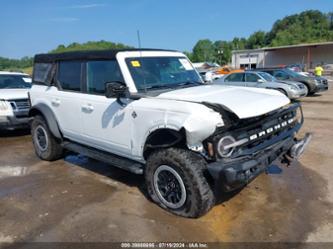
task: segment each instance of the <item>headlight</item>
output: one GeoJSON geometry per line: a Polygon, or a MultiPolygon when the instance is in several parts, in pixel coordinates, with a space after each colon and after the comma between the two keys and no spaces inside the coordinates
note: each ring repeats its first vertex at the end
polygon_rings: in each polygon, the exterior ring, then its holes
{"type": "Polygon", "coordinates": [[[300,107],[296,109],[295,120],[300,123],[302,122],[302,117],[303,119],[302,115],[303,117],[301,107],[300,107]]]}
{"type": "Polygon", "coordinates": [[[299,89],[299,88],[295,86],[291,86],[293,85],[289,86],[290,89],[294,91],[300,90],[299,89]]]}
{"type": "Polygon", "coordinates": [[[217,145],[217,150],[220,156],[226,158],[226,157],[230,157],[234,151],[235,147],[229,147],[229,145],[233,144],[237,141],[231,136],[223,136],[219,141],[217,145]]]}
{"type": "Polygon", "coordinates": [[[7,116],[14,114],[12,113],[12,109],[10,105],[7,101],[4,100],[0,100],[0,115],[7,116]]]}

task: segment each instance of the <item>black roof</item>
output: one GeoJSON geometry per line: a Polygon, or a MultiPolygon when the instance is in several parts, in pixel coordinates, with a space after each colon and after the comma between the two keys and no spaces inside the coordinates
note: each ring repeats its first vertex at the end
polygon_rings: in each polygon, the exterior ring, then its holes
{"type": "Polygon", "coordinates": [[[175,50],[152,49],[151,49],[117,49],[113,50],[94,50],[78,51],[59,53],[39,54],[35,55],[34,59],[34,63],[52,63],[57,61],[72,60],[87,60],[98,59],[102,60],[107,59],[115,59],[118,52],[135,51],[164,51],[175,52],[175,50]]]}

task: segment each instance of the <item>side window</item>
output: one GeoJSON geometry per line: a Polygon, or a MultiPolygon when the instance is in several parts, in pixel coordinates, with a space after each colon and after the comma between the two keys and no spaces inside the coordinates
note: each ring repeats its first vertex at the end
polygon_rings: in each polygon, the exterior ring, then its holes
{"type": "Polygon", "coordinates": [[[110,82],[119,81],[124,82],[120,69],[116,60],[105,60],[103,61],[88,61],[87,64],[87,89],[88,93],[99,94],[104,94],[105,92],[105,83],[110,82]]]}
{"type": "Polygon", "coordinates": [[[53,72],[55,71],[51,69],[53,68],[53,65],[50,63],[36,63],[34,64],[33,73],[33,81],[36,82],[44,84],[50,84],[52,80],[53,75],[52,70],[53,72]]]}
{"type": "Polygon", "coordinates": [[[259,78],[260,79],[256,74],[252,73],[246,73],[246,82],[258,82],[259,78]]]}
{"type": "Polygon", "coordinates": [[[242,82],[243,80],[243,78],[244,74],[242,73],[233,73],[235,74],[230,74],[230,75],[226,77],[225,81],[228,82],[242,82]]]}
{"type": "Polygon", "coordinates": [[[277,79],[281,79],[284,80],[289,78],[288,74],[282,71],[276,71],[274,74],[274,75],[277,79]]]}
{"type": "Polygon", "coordinates": [[[63,62],[59,62],[58,66],[58,70],[57,79],[61,86],[63,90],[76,91],[80,91],[81,89],[81,72],[82,62],[74,61],[65,61],[63,62]]]}

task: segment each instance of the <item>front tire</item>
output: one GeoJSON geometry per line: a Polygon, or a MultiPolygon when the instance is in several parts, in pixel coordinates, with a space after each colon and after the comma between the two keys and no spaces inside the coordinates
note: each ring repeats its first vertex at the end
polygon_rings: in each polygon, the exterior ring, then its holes
{"type": "Polygon", "coordinates": [[[31,129],[32,139],[35,150],[36,155],[43,160],[49,161],[53,161],[59,159],[63,156],[63,149],[59,142],[56,139],[51,133],[45,120],[42,116],[37,115],[34,118],[31,125],[31,129]]]}
{"type": "Polygon", "coordinates": [[[194,218],[202,216],[210,210],[215,203],[214,195],[212,190],[204,176],[205,162],[201,157],[193,152],[187,150],[174,148],[167,148],[169,149],[160,150],[152,153],[147,161],[145,172],[145,178],[149,195],[153,201],[163,208],[177,215],[194,218]]]}

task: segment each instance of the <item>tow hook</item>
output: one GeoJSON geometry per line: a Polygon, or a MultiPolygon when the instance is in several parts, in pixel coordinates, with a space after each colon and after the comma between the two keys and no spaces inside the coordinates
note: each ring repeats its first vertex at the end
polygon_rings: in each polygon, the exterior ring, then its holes
{"type": "Polygon", "coordinates": [[[303,139],[299,140],[296,140],[295,143],[290,149],[283,157],[281,162],[284,163],[285,163],[289,166],[292,161],[294,160],[298,160],[303,153],[306,147],[310,141],[312,137],[312,134],[310,133],[306,133],[303,139]]]}

